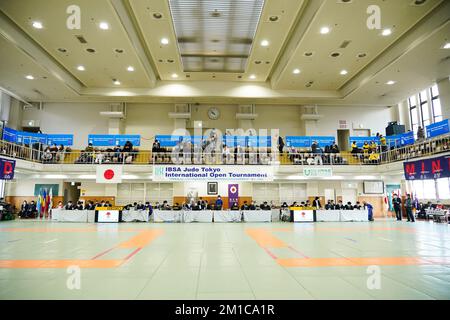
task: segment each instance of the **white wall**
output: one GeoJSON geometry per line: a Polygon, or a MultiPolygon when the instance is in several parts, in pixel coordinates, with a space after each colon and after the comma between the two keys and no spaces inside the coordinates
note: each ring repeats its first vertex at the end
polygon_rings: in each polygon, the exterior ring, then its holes
{"type": "Polygon", "coordinates": [[[42,180],[34,179],[15,179],[15,180],[7,182],[5,189],[5,196],[25,196],[29,197],[34,195],[35,184],[59,184],[59,188],[58,195],[52,195],[55,196],[63,196],[63,180],[48,180],[40,179],[42,180]]]}
{"type": "Polygon", "coordinates": [[[88,134],[108,134],[108,122],[107,118],[101,117],[98,112],[109,110],[109,104],[105,103],[44,103],[43,110],[33,109],[28,109],[24,111],[22,116],[23,120],[40,120],[41,124],[41,132],[51,134],[74,134],[74,149],[85,148],[88,142],[88,134]]]}
{"type": "MultiPolygon", "coordinates": [[[[108,134],[108,119],[99,116],[99,112],[109,110],[109,104],[105,103],[45,103],[42,112],[36,109],[24,110],[22,119],[27,120],[40,120],[42,133],[71,133],[75,134],[74,149],[84,148],[87,143],[87,135],[92,134],[108,134]]],[[[336,136],[339,120],[346,120],[351,125],[357,126],[361,125],[365,128],[371,129],[374,136],[377,132],[384,133],[388,122],[397,117],[396,108],[329,106],[319,106],[318,111],[324,117],[318,121],[313,133],[309,131],[308,135],[329,135],[336,136]]],[[[171,134],[174,128],[174,120],[168,117],[168,113],[174,110],[173,104],[138,104],[128,103],[127,108],[127,116],[123,123],[123,134],[140,134],[142,138],[141,145],[141,150],[149,150],[156,134],[171,134]]],[[[258,117],[253,122],[255,129],[279,129],[282,136],[291,135],[305,135],[305,125],[301,118],[302,106],[268,105],[257,105],[256,110],[258,117]]],[[[222,129],[238,129],[238,120],[236,120],[237,105],[217,105],[222,114],[218,121],[208,120],[207,111],[213,105],[199,105],[192,108],[192,120],[198,120],[206,122],[208,127],[222,129]]]]}

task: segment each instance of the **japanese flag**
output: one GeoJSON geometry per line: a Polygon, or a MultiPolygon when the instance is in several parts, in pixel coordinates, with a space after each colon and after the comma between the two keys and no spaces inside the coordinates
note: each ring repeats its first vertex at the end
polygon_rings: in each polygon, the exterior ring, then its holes
{"type": "Polygon", "coordinates": [[[120,165],[99,165],[96,169],[96,182],[99,183],[121,183],[122,181],[122,166],[120,165]]]}

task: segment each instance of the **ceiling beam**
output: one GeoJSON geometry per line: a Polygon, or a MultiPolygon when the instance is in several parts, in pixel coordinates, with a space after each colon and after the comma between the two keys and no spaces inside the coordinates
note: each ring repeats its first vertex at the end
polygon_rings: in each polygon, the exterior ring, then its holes
{"type": "Polygon", "coordinates": [[[135,26],[137,26],[137,21],[132,12],[131,7],[128,0],[110,0],[111,4],[113,7],[127,35],[129,40],[135,51],[139,60],[144,68],[147,77],[151,84],[151,88],[155,86],[157,81],[157,76],[155,72],[156,68],[153,67],[154,65],[151,55],[147,47],[143,45],[143,37],[140,33],[139,28],[135,26]]]}

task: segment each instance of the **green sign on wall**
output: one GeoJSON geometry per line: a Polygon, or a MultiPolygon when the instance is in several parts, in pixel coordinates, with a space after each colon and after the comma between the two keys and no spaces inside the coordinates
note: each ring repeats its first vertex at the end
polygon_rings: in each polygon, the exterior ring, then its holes
{"type": "Polygon", "coordinates": [[[58,196],[59,188],[59,184],[35,184],[34,195],[35,196],[39,196],[39,195],[41,191],[42,190],[46,189],[48,193],[52,188],[52,195],[54,196],[58,196]]]}

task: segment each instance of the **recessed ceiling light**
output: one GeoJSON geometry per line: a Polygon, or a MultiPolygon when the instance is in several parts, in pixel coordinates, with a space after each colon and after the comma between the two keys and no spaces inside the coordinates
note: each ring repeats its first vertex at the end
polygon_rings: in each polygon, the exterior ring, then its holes
{"type": "Polygon", "coordinates": [[[340,74],[343,75],[347,75],[348,73],[348,71],[346,70],[341,70],[340,74]]]}
{"type": "Polygon", "coordinates": [[[170,41],[166,38],[162,38],[160,42],[161,42],[162,45],[167,45],[169,42],[170,41]]]}
{"type": "Polygon", "coordinates": [[[396,83],[396,81],[391,80],[385,83],[388,85],[392,85],[396,83]]]}
{"type": "Polygon", "coordinates": [[[447,42],[443,47],[443,49],[450,49],[450,42],[447,42]]]}
{"type": "Polygon", "coordinates": [[[330,28],[326,26],[324,27],[323,27],[320,29],[320,33],[323,34],[328,34],[330,32],[330,28]]]}
{"type": "Polygon", "coordinates": [[[81,71],[85,71],[85,67],[81,65],[80,64],[77,68],[77,70],[81,71]]]}
{"type": "Polygon", "coordinates": [[[256,79],[256,76],[253,74],[248,77],[251,79],[256,79]]]}
{"type": "Polygon", "coordinates": [[[29,80],[34,80],[34,76],[30,75],[26,75],[25,78],[29,80]]]}
{"type": "Polygon", "coordinates": [[[178,78],[178,75],[175,73],[174,73],[170,76],[175,79],[176,78],[178,78]]]}
{"type": "Polygon", "coordinates": [[[33,21],[32,24],[32,26],[36,29],[41,29],[43,28],[43,24],[41,22],[37,21],[33,21]]]}
{"type": "Polygon", "coordinates": [[[99,24],[99,28],[103,30],[108,30],[109,28],[109,24],[106,22],[100,22],[99,24]]]}
{"type": "Polygon", "coordinates": [[[127,71],[132,72],[135,70],[133,66],[128,66],[127,71]]]}
{"type": "Polygon", "coordinates": [[[161,19],[162,18],[162,14],[157,12],[155,12],[154,14],[153,12],[153,17],[156,19],[161,19]]]}
{"type": "Polygon", "coordinates": [[[119,80],[115,79],[113,81],[114,85],[120,85],[121,83],[119,80]]]}
{"type": "Polygon", "coordinates": [[[301,70],[297,68],[293,70],[293,74],[300,74],[301,72],[301,70]]]}
{"type": "Polygon", "coordinates": [[[267,40],[262,40],[261,42],[261,46],[265,47],[269,46],[269,41],[267,40]]]}
{"type": "Polygon", "coordinates": [[[392,34],[392,30],[390,29],[385,29],[382,31],[382,35],[384,36],[388,36],[392,34]]]}

